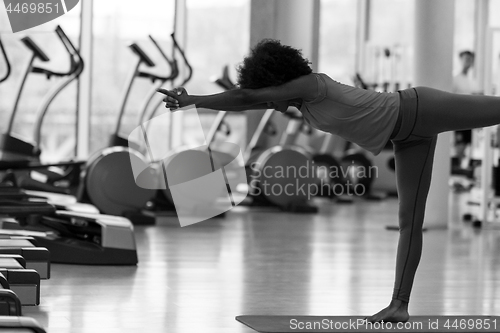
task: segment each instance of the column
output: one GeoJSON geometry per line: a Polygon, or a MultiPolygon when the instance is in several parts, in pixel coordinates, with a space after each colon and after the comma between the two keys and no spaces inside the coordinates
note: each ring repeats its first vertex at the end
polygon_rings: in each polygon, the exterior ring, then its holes
{"type": "MultiPolygon", "coordinates": [[[[451,92],[452,84],[452,70],[454,27],[454,0],[415,0],[415,32],[414,65],[415,81],[413,86],[426,86],[451,92]]],[[[443,133],[439,135],[434,161],[433,178],[427,202],[427,208],[425,222],[426,228],[446,228],[448,223],[448,209],[450,166],[450,153],[451,133],[443,133]]]]}
{"type": "MultiPolygon", "coordinates": [[[[267,38],[278,39],[284,44],[289,45],[302,50],[304,56],[312,62],[313,71],[317,71],[319,36],[319,0],[252,0],[251,4],[250,35],[250,46],[252,47],[262,39],[267,38]]],[[[255,130],[263,112],[252,112],[247,113],[247,140],[249,141],[255,130]]],[[[282,122],[276,124],[279,132],[283,129],[284,125],[282,122]]],[[[270,145],[275,144],[280,140],[273,138],[268,144],[270,145]]]]}
{"type": "Polygon", "coordinates": [[[88,158],[90,142],[91,104],[92,100],[92,72],[93,50],[93,22],[92,18],[93,14],[93,0],[81,1],[81,10],[80,43],[79,50],[81,55],[85,62],[85,68],[79,78],[78,83],[77,130],[77,149],[76,154],[78,159],[84,159],[88,158]]]}

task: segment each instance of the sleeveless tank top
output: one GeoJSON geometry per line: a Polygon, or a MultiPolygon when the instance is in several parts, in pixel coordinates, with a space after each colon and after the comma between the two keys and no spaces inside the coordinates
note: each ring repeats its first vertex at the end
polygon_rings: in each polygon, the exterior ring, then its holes
{"type": "Polygon", "coordinates": [[[312,100],[304,100],[300,110],[306,122],[317,129],[337,135],[360,146],[376,155],[380,153],[389,140],[397,120],[400,102],[399,93],[384,93],[352,87],[335,81],[325,74],[313,74],[317,77],[318,89],[318,96],[312,100]]]}

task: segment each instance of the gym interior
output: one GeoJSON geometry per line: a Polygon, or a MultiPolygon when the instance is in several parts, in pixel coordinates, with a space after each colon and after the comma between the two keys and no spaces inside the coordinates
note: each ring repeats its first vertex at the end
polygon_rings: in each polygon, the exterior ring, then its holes
{"type": "MultiPolygon", "coordinates": [[[[311,331],[286,323],[287,331],[276,328],[283,316],[336,316],[344,318],[365,318],[385,307],[391,300],[398,235],[398,199],[392,143],[377,156],[342,138],[310,127],[293,106],[283,114],[272,109],[229,112],[197,108],[171,113],[155,89],[183,87],[192,94],[214,94],[238,88],[238,67],[253,45],[268,37],[300,49],[315,73],[324,73],[348,86],[388,93],[416,86],[426,86],[452,92],[500,96],[500,0],[147,0],[137,1],[99,0],[59,1],[65,13],[41,25],[15,27],[12,14],[24,11],[8,1],[0,11],[0,284],[0,332],[138,332],[298,332],[341,332],[330,327],[311,331]],[[192,158],[176,165],[172,156],[189,152],[204,152],[192,158]],[[196,164],[212,161],[210,172],[194,175],[196,164]],[[283,170],[282,174],[266,173],[266,166],[283,170]],[[242,316],[258,316],[255,327],[242,316]],[[286,172],[303,167],[308,175],[286,172]],[[201,217],[188,214],[202,206],[201,217]],[[184,180],[172,182],[172,173],[184,180]]],[[[500,314],[500,146],[498,126],[439,134],[424,226],[424,246],[409,305],[410,316],[455,316],[488,318],[500,314]]]]}

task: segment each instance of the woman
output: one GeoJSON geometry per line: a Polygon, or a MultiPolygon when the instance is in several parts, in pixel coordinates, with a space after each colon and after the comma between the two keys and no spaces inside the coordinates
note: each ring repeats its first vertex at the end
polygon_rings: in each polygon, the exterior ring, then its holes
{"type": "Polygon", "coordinates": [[[489,126],[500,123],[500,98],[483,96],[458,95],[424,87],[413,88],[394,93],[380,93],[347,86],[333,80],[324,74],[312,73],[308,60],[302,57],[301,51],[274,40],[264,40],[254,47],[239,68],[238,89],[212,95],[200,96],[189,95],[183,87],[171,91],[159,89],[165,96],[166,107],[172,110],[193,104],[197,107],[219,110],[237,111],[274,108],[282,113],[291,105],[300,110],[306,122],[320,130],[338,135],[378,155],[389,139],[394,147],[399,204],[399,222],[400,234],[397,252],[395,282],[392,300],[388,306],[367,319],[372,322],[386,321],[403,322],[409,319],[408,304],[413,281],[422,252],[422,228],[428,191],[430,186],[434,152],[438,133],[489,126]]]}

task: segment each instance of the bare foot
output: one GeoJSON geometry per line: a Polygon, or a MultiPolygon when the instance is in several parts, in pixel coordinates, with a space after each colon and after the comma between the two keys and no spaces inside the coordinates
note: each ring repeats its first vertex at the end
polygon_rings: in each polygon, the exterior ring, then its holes
{"type": "Polygon", "coordinates": [[[384,308],[379,312],[371,316],[366,318],[367,321],[372,322],[382,322],[380,321],[389,322],[404,322],[408,321],[409,317],[408,310],[408,303],[404,302],[400,300],[395,300],[393,299],[388,307],[384,308]]]}

